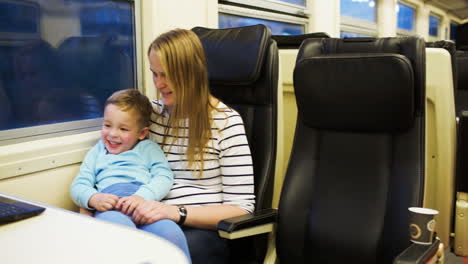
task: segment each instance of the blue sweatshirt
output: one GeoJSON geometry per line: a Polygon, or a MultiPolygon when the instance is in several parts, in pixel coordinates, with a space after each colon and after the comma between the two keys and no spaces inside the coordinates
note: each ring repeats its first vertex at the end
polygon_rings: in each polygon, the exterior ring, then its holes
{"type": "Polygon", "coordinates": [[[90,209],[88,202],[91,196],[109,186],[118,183],[141,183],[139,190],[133,194],[137,195],[147,200],[160,200],[165,197],[172,187],[173,181],[173,174],[170,168],[167,160],[159,145],[148,139],[141,141],[130,150],[117,154],[109,154],[101,140],[88,152],[81,166],[80,171],[76,178],[72,182],[70,190],[72,200],[80,207],[90,209]]]}

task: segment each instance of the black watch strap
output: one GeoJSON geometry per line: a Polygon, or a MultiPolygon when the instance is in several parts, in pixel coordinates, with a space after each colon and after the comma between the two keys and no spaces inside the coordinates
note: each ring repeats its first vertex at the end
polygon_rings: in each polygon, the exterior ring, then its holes
{"type": "Polygon", "coordinates": [[[187,210],[186,210],[185,206],[181,205],[178,205],[178,210],[180,217],[178,223],[179,225],[183,225],[186,219],[187,214],[187,210]]]}

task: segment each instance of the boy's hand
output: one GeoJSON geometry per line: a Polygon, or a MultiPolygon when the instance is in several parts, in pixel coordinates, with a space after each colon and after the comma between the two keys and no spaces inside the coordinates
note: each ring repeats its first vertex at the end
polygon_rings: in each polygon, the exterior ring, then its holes
{"type": "Polygon", "coordinates": [[[97,193],[93,195],[92,195],[88,202],[89,206],[96,209],[97,211],[101,211],[102,212],[110,210],[114,208],[117,203],[119,199],[119,197],[115,195],[111,194],[103,193],[97,193]]]}
{"type": "Polygon", "coordinates": [[[145,201],[143,198],[137,195],[130,195],[132,196],[123,197],[119,199],[115,207],[116,210],[120,210],[123,214],[127,215],[131,215],[137,206],[141,204],[141,203],[145,201]]]}

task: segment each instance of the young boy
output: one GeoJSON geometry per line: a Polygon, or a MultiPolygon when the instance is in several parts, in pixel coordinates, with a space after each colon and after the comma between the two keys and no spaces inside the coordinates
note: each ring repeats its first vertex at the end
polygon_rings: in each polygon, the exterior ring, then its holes
{"type": "Polygon", "coordinates": [[[79,173],[71,185],[71,196],[73,200],[80,208],[80,212],[86,213],[90,210],[96,210],[95,217],[115,222],[121,222],[118,217],[130,216],[138,205],[145,200],[162,200],[171,189],[173,182],[173,175],[166,158],[159,145],[149,139],[145,139],[148,133],[152,107],[147,97],[143,95],[136,89],[128,89],[116,92],[106,100],[104,111],[104,118],[101,133],[101,139],[87,154],[81,166],[79,173]],[[121,212],[120,216],[115,212],[105,215],[100,215],[113,210],[121,212]]]}
{"type": "Polygon", "coordinates": [[[87,154],[81,166],[79,173],[71,185],[71,196],[74,202],[80,206],[80,212],[90,212],[86,210],[96,210],[94,217],[98,219],[128,226],[152,233],[167,240],[180,248],[191,262],[187,241],[181,228],[172,220],[164,219],[145,225],[136,224],[131,217],[136,207],[146,200],[160,200],[166,196],[173,184],[173,174],[162,150],[156,143],[146,138],[149,129],[152,106],[148,98],[140,93],[135,89],[128,89],[116,92],[106,100],[104,111],[104,117],[100,140],[87,154]]]}

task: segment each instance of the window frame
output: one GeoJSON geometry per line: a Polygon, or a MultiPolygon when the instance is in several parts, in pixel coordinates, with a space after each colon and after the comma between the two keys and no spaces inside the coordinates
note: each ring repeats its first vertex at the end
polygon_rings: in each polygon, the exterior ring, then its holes
{"type": "Polygon", "coordinates": [[[340,6],[340,32],[345,31],[343,32],[357,33],[355,34],[368,35],[374,37],[378,37],[379,32],[378,31],[379,18],[378,11],[380,7],[380,1],[375,0],[375,10],[376,22],[367,21],[362,19],[352,17],[341,14],[341,3],[340,6]]]}
{"type": "MultiPolygon", "coordinates": [[[[83,133],[87,132],[101,130],[102,118],[93,118],[95,119],[75,120],[68,122],[64,122],[42,125],[21,128],[2,130],[0,130],[0,146],[4,146],[14,144],[41,139],[51,138],[83,133]]],[[[141,0],[124,0],[131,4],[134,11],[134,18],[135,46],[134,54],[135,62],[134,67],[135,88],[142,91],[143,87],[143,52],[141,49],[142,37],[141,20],[141,0]]]]}
{"type": "Polygon", "coordinates": [[[419,10],[417,5],[404,1],[399,1],[398,0],[397,5],[400,3],[414,9],[413,28],[413,30],[408,30],[402,29],[398,27],[398,15],[396,18],[396,32],[397,36],[416,36],[417,34],[417,18],[419,10]]]}
{"type": "Polygon", "coordinates": [[[222,13],[224,14],[240,16],[245,17],[262,19],[280,22],[296,24],[304,26],[304,32],[307,33],[308,31],[308,19],[294,16],[290,15],[282,14],[266,11],[253,9],[251,8],[235,6],[232,5],[218,4],[218,14],[222,13]]]}

